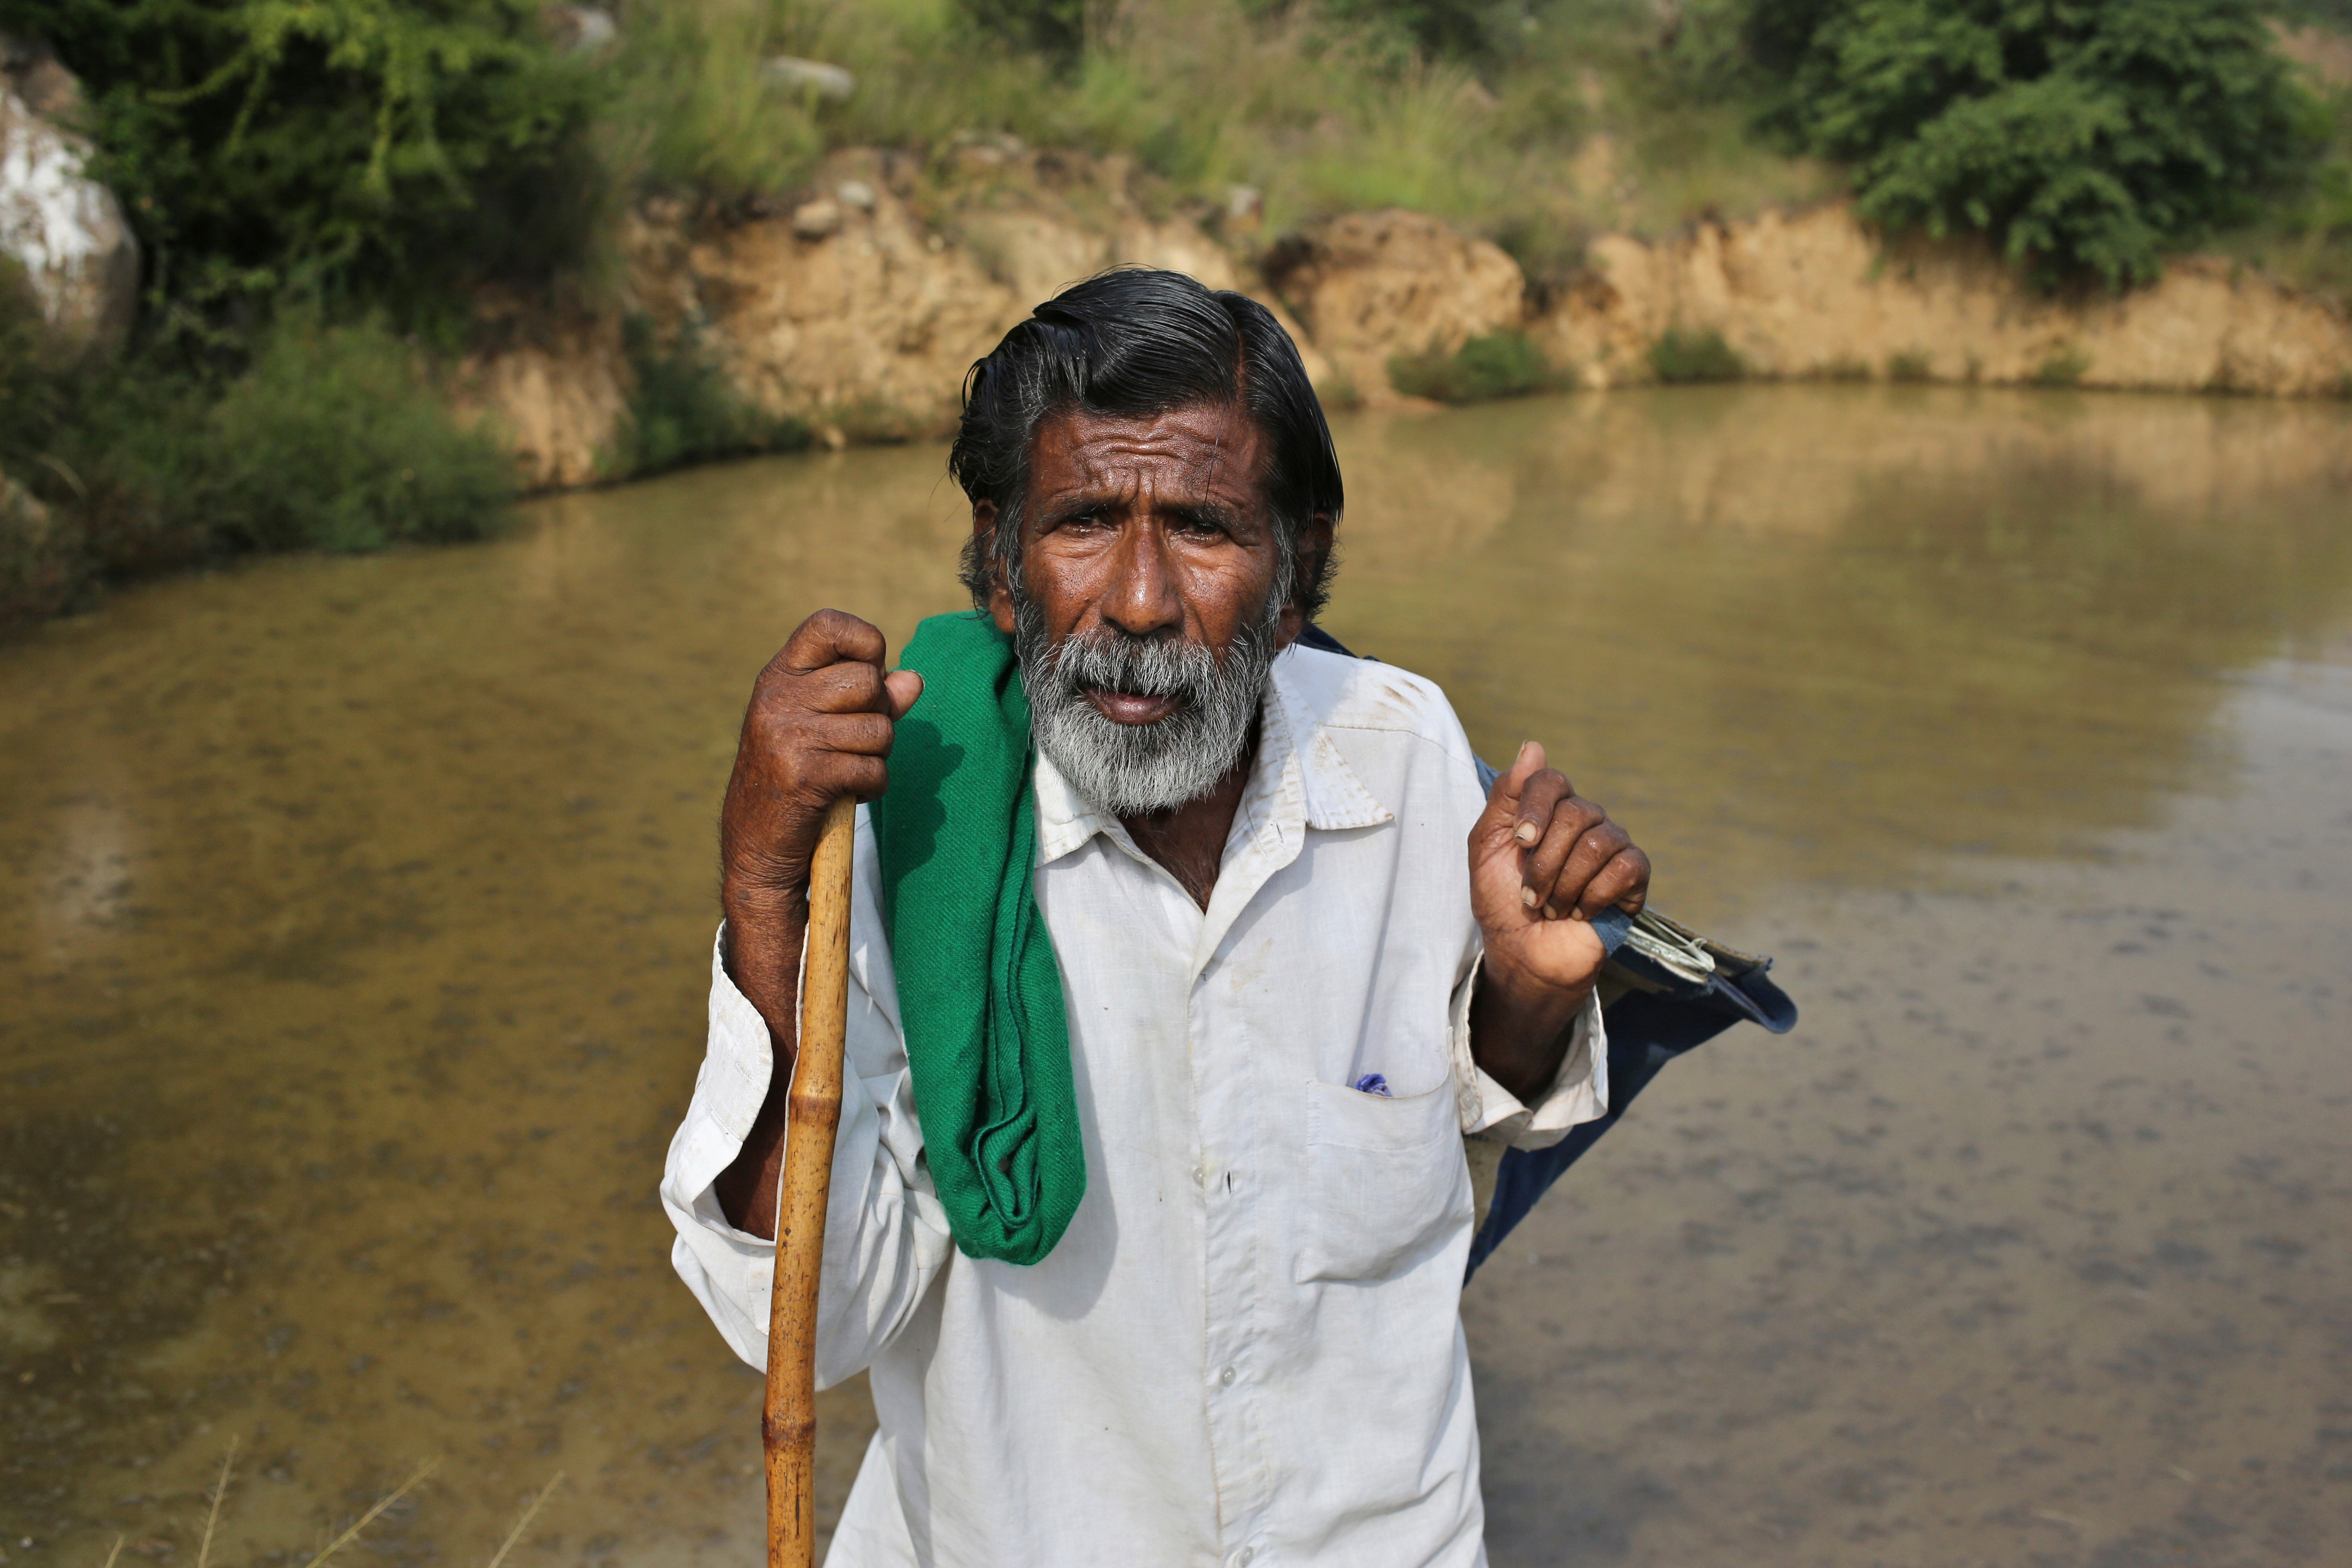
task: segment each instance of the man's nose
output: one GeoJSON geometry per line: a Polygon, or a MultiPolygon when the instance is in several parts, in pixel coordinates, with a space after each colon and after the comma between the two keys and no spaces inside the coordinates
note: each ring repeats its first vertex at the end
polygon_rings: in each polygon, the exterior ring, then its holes
{"type": "Polygon", "coordinates": [[[1181,632],[1184,618],[1183,605],[1163,531],[1142,520],[1125,529],[1114,580],[1100,610],[1104,619],[1131,636],[1144,637],[1172,630],[1181,632]]]}

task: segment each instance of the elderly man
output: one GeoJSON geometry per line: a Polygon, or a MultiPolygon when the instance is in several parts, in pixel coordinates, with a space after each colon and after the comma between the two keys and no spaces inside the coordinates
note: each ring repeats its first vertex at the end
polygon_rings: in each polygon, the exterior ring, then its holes
{"type": "Polygon", "coordinates": [[[1607,1110],[1593,914],[1644,899],[1647,859],[1529,743],[1488,794],[1444,696],[1406,671],[1301,645],[1326,593],[1343,491],[1328,432],[1293,343],[1261,306],[1166,272],[1104,274],[1043,305],[973,369],[950,468],[972,503],[964,575],[980,612],[927,621],[894,673],[875,628],[838,611],[811,616],[758,678],[723,812],[723,924],[714,961],[708,1057],[664,1180],[678,1270],[740,1355],[761,1365],[809,863],[823,811],[845,793],[870,803],[858,816],[845,1100],[833,1175],[817,1348],[821,1384],[869,1369],[879,1425],[833,1544],[835,1565],[1471,1565],[1484,1561],[1475,1410],[1458,1304],[1474,1220],[1465,1137],[1540,1147],[1607,1110]]]}

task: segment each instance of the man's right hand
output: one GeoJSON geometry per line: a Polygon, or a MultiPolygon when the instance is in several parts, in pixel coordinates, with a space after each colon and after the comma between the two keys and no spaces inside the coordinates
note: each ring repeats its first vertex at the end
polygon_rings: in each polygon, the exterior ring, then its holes
{"type": "Polygon", "coordinates": [[[868,801],[885,793],[896,721],[906,716],[922,691],[922,679],[912,671],[883,672],[887,645],[873,625],[841,612],[823,609],[803,622],[760,674],[744,721],[720,822],[721,908],[727,922],[725,964],[736,985],[768,1022],[775,1062],[768,1100],[738,1159],[717,1183],[721,1204],[737,1224],[757,1234],[772,1234],[775,1175],[781,1161],[785,1087],[796,1048],[798,969],[806,924],[809,870],[824,813],[843,795],[868,801]]]}

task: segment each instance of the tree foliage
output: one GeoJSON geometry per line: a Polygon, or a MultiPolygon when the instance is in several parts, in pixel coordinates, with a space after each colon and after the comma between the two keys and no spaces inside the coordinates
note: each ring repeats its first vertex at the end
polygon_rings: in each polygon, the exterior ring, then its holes
{"type": "Polygon", "coordinates": [[[527,0],[0,0],[0,28],[45,37],[84,84],[87,122],[100,152],[91,172],[122,196],[149,256],[151,289],[181,325],[227,320],[289,288],[414,308],[438,302],[454,280],[484,276],[538,281],[569,259],[593,220],[596,177],[585,134],[593,108],[591,79],[541,41],[537,8],[527,0]]]}
{"type": "Polygon", "coordinates": [[[2310,153],[2305,110],[2254,0],[1755,0],[1747,30],[1754,59],[1780,87],[1769,121],[1803,148],[1852,164],[1859,210],[1889,227],[1984,231],[2046,285],[2092,275],[2115,287],[2156,277],[2162,250],[2249,216],[2262,195],[2291,176],[2310,153]]]}

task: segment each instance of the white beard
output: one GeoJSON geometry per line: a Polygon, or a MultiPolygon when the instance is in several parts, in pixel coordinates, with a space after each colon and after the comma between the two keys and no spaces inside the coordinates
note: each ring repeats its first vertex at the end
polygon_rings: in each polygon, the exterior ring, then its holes
{"type": "Polygon", "coordinates": [[[1176,637],[1138,637],[1108,627],[1051,644],[1035,603],[1015,588],[1016,644],[1035,742],[1071,784],[1096,805],[1119,817],[1165,812],[1206,795],[1233,768],[1251,741],[1271,667],[1283,598],[1270,593],[1265,612],[1235,637],[1222,663],[1209,647],[1176,637]],[[1150,724],[1125,724],[1106,717],[1085,694],[1088,688],[1179,699],[1173,712],[1150,724]]]}

